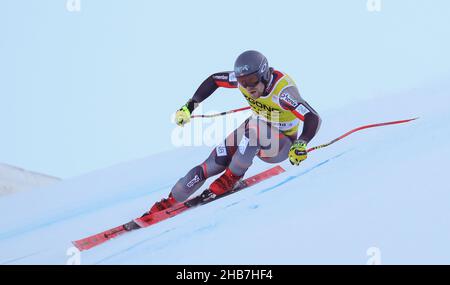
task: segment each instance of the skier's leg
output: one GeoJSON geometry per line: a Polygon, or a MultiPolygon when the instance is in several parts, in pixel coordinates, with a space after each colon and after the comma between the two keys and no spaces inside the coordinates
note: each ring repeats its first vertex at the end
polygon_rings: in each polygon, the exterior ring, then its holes
{"type": "Polygon", "coordinates": [[[263,161],[269,163],[279,163],[287,159],[288,157],[289,151],[292,144],[292,139],[278,131],[278,139],[279,149],[277,150],[271,150],[263,148],[258,152],[257,156],[263,161]]]}
{"type": "Polygon", "coordinates": [[[243,176],[253,162],[254,157],[257,156],[264,161],[270,163],[277,163],[285,160],[288,156],[289,150],[292,143],[291,138],[287,137],[276,128],[262,120],[253,119],[248,122],[244,136],[239,143],[238,150],[233,157],[229,167],[232,173],[238,176],[243,176]]]}
{"type": "Polygon", "coordinates": [[[233,156],[237,150],[236,142],[243,134],[247,120],[244,123],[229,135],[227,137],[224,142],[216,146],[209,156],[203,163],[193,168],[175,184],[171,191],[172,196],[178,201],[181,202],[185,201],[203,185],[207,178],[214,176],[224,171],[229,165],[233,156]]]}
{"type": "MultiPolygon", "coordinates": [[[[237,149],[234,154],[229,165],[224,174],[214,181],[209,187],[210,191],[217,195],[221,195],[232,190],[238,181],[243,177],[245,173],[251,165],[255,156],[263,149],[271,158],[282,159],[277,156],[280,151],[280,138],[282,138],[278,129],[271,127],[269,123],[258,118],[252,118],[247,121],[242,135],[238,141],[237,149]]],[[[285,145],[290,145],[290,140],[286,138],[287,142],[283,140],[283,154],[285,151],[285,145]]]]}
{"type": "Polygon", "coordinates": [[[219,157],[217,154],[221,146],[220,145],[214,149],[206,160],[201,164],[194,167],[183,177],[178,180],[171,190],[169,197],[161,200],[161,201],[154,204],[148,212],[152,213],[160,211],[173,205],[178,202],[184,202],[195,192],[201,187],[209,176],[215,175],[225,170],[231,159],[231,155],[229,158],[227,156],[219,157]]]}
{"type": "Polygon", "coordinates": [[[246,122],[243,134],[240,138],[237,148],[237,150],[233,156],[229,165],[230,172],[237,176],[243,176],[252,163],[254,157],[260,149],[258,136],[259,134],[258,120],[253,118],[252,118],[246,122]]]}
{"type": "Polygon", "coordinates": [[[193,168],[183,177],[175,184],[171,191],[172,194],[176,201],[182,202],[186,200],[203,185],[207,178],[218,174],[224,171],[228,165],[232,157],[228,155],[222,156],[218,156],[218,151],[224,151],[221,144],[214,149],[206,160],[201,164],[193,168]]]}

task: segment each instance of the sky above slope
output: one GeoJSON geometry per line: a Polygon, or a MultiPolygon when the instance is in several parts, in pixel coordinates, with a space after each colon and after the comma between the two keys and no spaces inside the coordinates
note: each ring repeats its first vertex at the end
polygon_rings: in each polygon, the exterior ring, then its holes
{"type": "MultiPolygon", "coordinates": [[[[74,176],[121,162],[174,148],[171,137],[174,126],[170,119],[174,111],[187,101],[202,81],[213,72],[231,70],[236,56],[245,49],[258,49],[267,56],[271,65],[288,73],[296,80],[302,94],[319,113],[365,99],[426,86],[434,86],[449,79],[450,69],[449,1],[382,0],[381,12],[369,12],[365,0],[343,1],[214,1],[81,1],[81,11],[68,12],[65,0],[29,1],[2,1],[0,12],[0,161],[63,178],[74,176]]],[[[237,91],[220,90],[204,104],[204,110],[221,111],[246,105],[244,99],[237,91]]]]}

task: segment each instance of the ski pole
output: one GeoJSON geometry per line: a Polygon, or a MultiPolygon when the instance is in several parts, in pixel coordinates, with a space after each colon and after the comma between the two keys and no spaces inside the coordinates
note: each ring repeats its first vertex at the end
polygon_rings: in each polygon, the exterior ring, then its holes
{"type": "MultiPolygon", "coordinates": [[[[388,122],[374,124],[366,125],[356,128],[350,131],[327,143],[316,146],[309,149],[308,148],[307,152],[315,151],[314,150],[326,147],[346,137],[355,132],[365,129],[383,126],[397,124],[405,123],[418,119],[418,117],[415,118],[388,122]]],[[[209,118],[221,116],[228,114],[234,113],[251,109],[251,107],[242,107],[244,108],[235,109],[214,114],[208,115],[194,115],[190,117],[192,118],[209,118]]]]}
{"type": "Polygon", "coordinates": [[[208,118],[220,116],[224,115],[238,112],[250,109],[252,107],[242,107],[244,108],[235,109],[228,111],[223,112],[209,115],[192,115],[191,118],[208,118]]]}
{"type": "Polygon", "coordinates": [[[405,123],[418,119],[418,117],[415,118],[410,119],[395,121],[374,124],[373,124],[362,126],[354,129],[327,143],[316,146],[309,149],[306,151],[309,152],[314,151],[314,150],[326,147],[348,136],[353,133],[361,130],[370,128],[383,126],[397,124],[405,123]]]}

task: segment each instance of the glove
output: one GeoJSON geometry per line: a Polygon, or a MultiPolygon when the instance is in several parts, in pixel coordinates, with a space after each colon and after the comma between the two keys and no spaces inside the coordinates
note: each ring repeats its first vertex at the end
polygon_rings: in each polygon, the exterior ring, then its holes
{"type": "Polygon", "coordinates": [[[175,117],[175,121],[177,125],[182,126],[183,126],[190,121],[191,114],[187,106],[185,104],[181,109],[176,112],[175,117]]]}
{"type": "Polygon", "coordinates": [[[307,158],[307,151],[306,149],[307,145],[305,141],[301,140],[296,140],[292,145],[290,148],[289,153],[289,160],[292,165],[298,165],[307,158]]]}

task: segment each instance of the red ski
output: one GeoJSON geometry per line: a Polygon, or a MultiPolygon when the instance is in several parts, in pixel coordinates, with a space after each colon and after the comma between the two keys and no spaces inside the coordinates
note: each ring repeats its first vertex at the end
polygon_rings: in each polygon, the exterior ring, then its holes
{"type": "Polygon", "coordinates": [[[213,195],[209,190],[205,190],[201,195],[190,199],[182,203],[179,203],[165,210],[152,214],[145,214],[141,217],[119,226],[91,236],[72,242],[80,251],[87,250],[125,233],[138,229],[150,226],[157,223],[177,215],[185,211],[200,205],[206,204],[252,186],[262,181],[277,175],[286,171],[280,166],[276,166],[243,180],[231,191],[222,195],[218,196],[213,195]]]}

